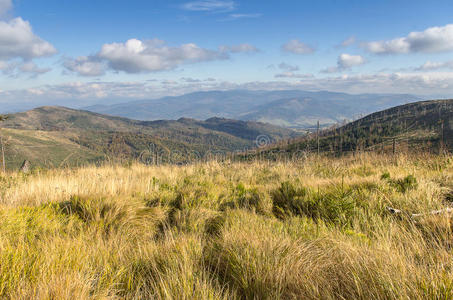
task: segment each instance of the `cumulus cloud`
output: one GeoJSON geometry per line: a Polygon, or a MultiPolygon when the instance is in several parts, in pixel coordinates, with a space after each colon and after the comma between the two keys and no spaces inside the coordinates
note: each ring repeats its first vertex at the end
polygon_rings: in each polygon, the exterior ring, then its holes
{"type": "Polygon", "coordinates": [[[294,39],[289,41],[282,46],[283,51],[295,54],[310,54],[314,52],[315,50],[314,48],[296,39],[294,39]]]}
{"type": "Polygon", "coordinates": [[[105,63],[101,61],[98,57],[94,56],[81,56],[75,59],[67,58],[63,61],[63,65],[66,69],[70,71],[78,74],[82,76],[100,76],[105,74],[105,67],[106,69],[105,63]]]}
{"type": "Polygon", "coordinates": [[[48,42],[43,40],[33,33],[31,25],[26,21],[19,17],[8,22],[4,21],[0,21],[0,59],[10,59],[19,57],[25,60],[29,60],[34,58],[48,56],[55,54],[57,50],[48,42]]]}
{"type": "Polygon", "coordinates": [[[223,52],[204,49],[199,47],[195,44],[191,43],[182,45],[178,47],[169,47],[163,41],[159,40],[142,41],[137,39],[131,39],[124,43],[119,43],[105,44],[97,56],[102,59],[106,60],[111,68],[118,71],[123,71],[129,73],[152,72],[172,69],[181,64],[193,63],[223,59],[227,59],[228,55],[223,52]]]}
{"type": "Polygon", "coordinates": [[[33,77],[50,71],[50,68],[42,68],[36,65],[32,60],[35,58],[44,57],[53,55],[57,52],[53,45],[37,36],[33,31],[29,22],[24,20],[20,17],[5,20],[1,20],[1,17],[5,15],[13,6],[11,0],[0,0],[0,67],[0,71],[4,74],[12,77],[16,77],[23,73],[31,74],[33,77]]]}
{"type": "Polygon", "coordinates": [[[62,65],[68,70],[83,76],[96,76],[103,75],[107,68],[117,71],[123,71],[127,73],[145,73],[170,70],[184,64],[190,64],[218,60],[222,60],[229,59],[231,53],[251,53],[260,51],[257,48],[249,44],[243,44],[231,46],[222,46],[217,50],[211,50],[202,48],[192,43],[184,44],[177,47],[170,47],[164,41],[157,39],[144,41],[136,39],[131,39],[123,43],[116,43],[104,44],[101,49],[97,54],[90,56],[82,56],[75,59],[66,58],[62,65]]]}
{"type": "Polygon", "coordinates": [[[375,41],[364,43],[361,46],[368,51],[375,54],[391,54],[422,53],[436,53],[453,51],[453,24],[449,24],[442,27],[431,27],[421,32],[411,32],[405,37],[401,37],[385,41],[375,41]]]}
{"type": "Polygon", "coordinates": [[[216,12],[226,12],[234,10],[236,7],[236,3],[233,1],[210,0],[209,0],[202,0],[198,1],[194,1],[186,3],[181,6],[182,9],[190,11],[195,11],[216,12]]]}
{"type": "Polygon", "coordinates": [[[358,55],[354,55],[346,54],[344,53],[339,56],[337,60],[337,66],[333,67],[329,67],[321,71],[323,73],[334,73],[350,69],[355,66],[363,65],[366,61],[362,56],[358,55]]]}
{"type": "Polygon", "coordinates": [[[12,1],[10,0],[0,0],[0,18],[3,14],[4,16],[12,7],[12,1]]]}
{"type": "Polygon", "coordinates": [[[442,62],[436,62],[428,61],[423,64],[423,65],[415,69],[418,71],[427,71],[443,69],[453,69],[453,59],[452,61],[442,62]]]}
{"type": "Polygon", "coordinates": [[[365,59],[361,56],[359,55],[341,54],[338,59],[338,66],[341,68],[352,68],[350,67],[361,65],[365,63],[365,59]]]}

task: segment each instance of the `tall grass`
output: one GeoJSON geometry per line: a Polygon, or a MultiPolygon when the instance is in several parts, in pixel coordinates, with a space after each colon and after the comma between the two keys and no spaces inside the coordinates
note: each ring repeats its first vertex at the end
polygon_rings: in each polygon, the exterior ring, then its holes
{"type": "Polygon", "coordinates": [[[452,299],[453,293],[452,225],[448,214],[422,216],[416,220],[390,215],[385,208],[389,205],[409,213],[424,213],[450,206],[453,183],[453,160],[444,156],[384,156],[365,154],[335,159],[311,157],[299,162],[205,163],[186,166],[109,166],[37,171],[30,175],[10,173],[0,176],[0,298],[13,299],[378,299],[452,299]]]}

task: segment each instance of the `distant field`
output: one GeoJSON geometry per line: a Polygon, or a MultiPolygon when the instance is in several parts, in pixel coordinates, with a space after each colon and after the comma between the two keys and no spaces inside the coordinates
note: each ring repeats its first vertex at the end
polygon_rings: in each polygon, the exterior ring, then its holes
{"type": "MultiPolygon", "coordinates": [[[[311,157],[297,162],[207,163],[184,166],[146,166],[142,165],[89,167],[36,171],[29,175],[9,173],[0,177],[0,298],[11,299],[391,299],[451,299],[453,295],[452,223],[449,214],[431,215],[431,211],[449,207],[453,198],[453,158],[449,156],[359,154],[354,157],[333,158],[311,157]],[[401,214],[390,214],[386,207],[401,209],[401,214]],[[411,217],[414,213],[427,215],[411,217]]],[[[37,137],[42,144],[58,143],[58,136],[45,136],[37,137]]]]}

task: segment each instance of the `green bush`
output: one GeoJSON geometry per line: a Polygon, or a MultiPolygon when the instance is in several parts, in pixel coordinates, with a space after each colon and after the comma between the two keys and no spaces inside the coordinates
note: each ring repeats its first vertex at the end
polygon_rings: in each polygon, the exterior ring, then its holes
{"type": "Polygon", "coordinates": [[[321,219],[329,223],[339,224],[344,225],[351,222],[352,218],[356,213],[356,208],[363,205],[354,200],[355,189],[351,188],[345,189],[341,187],[334,186],[329,189],[321,191],[314,191],[304,188],[297,188],[289,182],[283,182],[280,187],[272,192],[273,206],[273,211],[276,216],[280,218],[284,218],[290,216],[305,216],[317,220],[321,219]]]}
{"type": "Polygon", "coordinates": [[[223,211],[228,208],[231,209],[241,208],[250,210],[260,214],[267,215],[272,215],[272,205],[271,200],[268,193],[261,191],[257,187],[251,188],[246,188],[244,184],[240,183],[233,188],[231,195],[223,195],[222,198],[227,198],[219,207],[221,211],[223,211]]]}
{"type": "Polygon", "coordinates": [[[283,182],[279,188],[272,191],[271,195],[273,202],[273,212],[276,216],[280,218],[284,218],[290,215],[299,215],[304,212],[303,205],[309,205],[306,200],[307,193],[307,189],[303,188],[298,188],[294,187],[294,185],[287,181],[288,182],[283,182]]]}
{"type": "Polygon", "coordinates": [[[416,179],[413,175],[409,175],[405,177],[404,178],[395,180],[393,183],[393,184],[401,193],[405,193],[410,190],[417,188],[418,184],[416,179]]]}
{"type": "Polygon", "coordinates": [[[415,189],[417,188],[418,184],[416,179],[413,175],[409,175],[403,178],[397,179],[392,179],[389,173],[387,172],[386,172],[381,175],[381,180],[386,180],[389,184],[400,192],[405,193],[410,190],[415,189]]]}

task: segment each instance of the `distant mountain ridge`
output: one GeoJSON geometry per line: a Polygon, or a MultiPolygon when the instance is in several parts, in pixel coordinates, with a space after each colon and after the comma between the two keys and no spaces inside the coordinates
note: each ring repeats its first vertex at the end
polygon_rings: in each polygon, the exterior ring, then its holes
{"type": "Polygon", "coordinates": [[[315,92],[295,90],[279,91],[258,91],[237,90],[233,91],[221,91],[199,92],[173,97],[164,97],[159,99],[135,101],[120,104],[91,106],[83,109],[104,114],[124,117],[141,120],[172,119],[178,119],[183,117],[199,119],[207,119],[213,117],[220,117],[248,121],[258,121],[286,127],[302,128],[313,127],[319,120],[322,126],[327,126],[374,112],[395,106],[421,100],[418,96],[402,94],[361,94],[355,95],[325,91],[315,92]]]}

